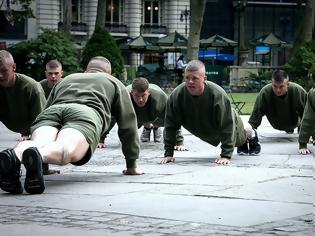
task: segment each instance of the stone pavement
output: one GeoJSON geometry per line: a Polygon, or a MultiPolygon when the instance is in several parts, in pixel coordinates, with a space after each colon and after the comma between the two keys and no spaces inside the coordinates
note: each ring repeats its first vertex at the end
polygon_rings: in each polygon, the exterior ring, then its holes
{"type": "MultiPolygon", "coordinates": [[[[142,176],[123,176],[121,172],[125,165],[115,127],[106,141],[107,149],[98,149],[88,164],[81,167],[69,165],[63,167],[53,166],[61,171],[60,175],[45,176],[46,188],[44,194],[38,195],[11,195],[0,191],[0,235],[103,235],[239,235],[315,235],[314,216],[314,184],[313,173],[314,159],[313,155],[299,156],[298,151],[297,134],[287,134],[272,129],[265,119],[258,130],[263,150],[259,156],[234,156],[230,166],[217,166],[213,162],[220,152],[220,148],[208,145],[184,130],[185,144],[190,151],[175,153],[176,162],[163,165],[157,164],[163,155],[163,144],[141,143],[141,157],[138,163],[139,168],[146,173],[142,176]]],[[[9,131],[0,123],[0,150],[14,146],[19,135],[9,131]]],[[[22,183],[26,173],[23,168],[22,183]]],[[[248,116],[243,116],[243,120],[248,120],[248,116]]]]}

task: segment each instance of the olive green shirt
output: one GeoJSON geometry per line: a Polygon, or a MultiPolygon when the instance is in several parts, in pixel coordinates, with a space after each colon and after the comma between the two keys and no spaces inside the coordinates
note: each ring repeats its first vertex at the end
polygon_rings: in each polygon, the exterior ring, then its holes
{"type": "MultiPolygon", "coordinates": [[[[160,127],[165,125],[164,124],[165,109],[167,98],[168,98],[164,91],[158,86],[154,84],[149,84],[149,90],[150,94],[146,103],[143,107],[139,107],[133,100],[132,98],[131,98],[137,117],[138,128],[144,124],[149,122],[154,124],[155,125],[160,127]]],[[[130,85],[126,87],[130,94],[132,89],[132,85],[130,85]]],[[[130,96],[132,96],[131,93],[130,96]]]]}
{"type": "Polygon", "coordinates": [[[39,82],[43,89],[45,94],[46,99],[47,99],[52,89],[53,88],[49,88],[48,85],[48,80],[46,79],[44,79],[39,82]]]}
{"type": "Polygon", "coordinates": [[[309,91],[307,98],[307,100],[301,124],[299,135],[299,140],[300,148],[306,148],[309,140],[310,136],[314,134],[315,128],[315,90],[314,88],[309,91]]]}
{"type": "Polygon", "coordinates": [[[256,130],[261,123],[264,114],[273,128],[280,130],[286,131],[290,131],[299,126],[300,122],[302,118],[307,96],[306,90],[299,85],[293,82],[289,82],[288,91],[286,95],[278,97],[274,93],[272,89],[272,84],[269,84],[263,87],[259,93],[256,99],[252,114],[249,119],[249,124],[256,130]]]}
{"type": "MultiPolygon", "coordinates": [[[[180,128],[181,125],[194,135],[206,142],[215,146],[221,143],[221,156],[224,157],[231,158],[237,140],[236,140],[237,125],[243,127],[243,124],[239,118],[236,126],[237,117],[231,106],[230,101],[225,91],[217,85],[209,81],[206,81],[204,91],[201,96],[192,96],[183,83],[175,88],[169,97],[166,107],[164,134],[165,156],[172,156],[173,154],[172,150],[175,144],[176,130],[180,128]]],[[[242,127],[243,137],[244,137],[244,129],[242,127]]]]}
{"type": "Polygon", "coordinates": [[[31,78],[25,75],[16,73],[16,79],[14,87],[4,87],[0,86],[0,121],[9,129],[14,132],[20,133],[23,135],[29,135],[32,123],[43,109],[45,107],[46,101],[43,90],[38,82],[31,78]]]}
{"type": "Polygon", "coordinates": [[[116,78],[106,73],[97,72],[99,73],[77,73],[67,76],[54,86],[48,99],[47,106],[58,104],[75,103],[85,105],[94,109],[99,115],[102,121],[103,126],[102,127],[103,132],[107,131],[110,125],[111,116],[115,116],[118,126],[118,135],[122,144],[122,151],[129,167],[134,167],[136,159],[139,157],[139,139],[137,131],[136,115],[128,92],[123,84],[116,78]]]}
{"type": "MultiPolygon", "coordinates": [[[[159,127],[163,127],[164,125],[165,110],[166,104],[168,97],[164,91],[158,86],[154,84],[149,84],[149,88],[150,94],[146,103],[143,107],[139,107],[134,101],[131,94],[132,89],[132,85],[128,85],[126,88],[130,94],[131,99],[136,113],[137,119],[138,128],[140,128],[143,124],[147,123],[151,123],[159,127]]],[[[177,140],[176,145],[183,145],[183,139],[184,139],[182,135],[181,130],[177,130],[177,140]]],[[[111,126],[110,131],[116,122],[115,117],[112,117],[111,126]]],[[[101,136],[101,140],[105,140],[107,133],[102,138],[101,136]]]]}

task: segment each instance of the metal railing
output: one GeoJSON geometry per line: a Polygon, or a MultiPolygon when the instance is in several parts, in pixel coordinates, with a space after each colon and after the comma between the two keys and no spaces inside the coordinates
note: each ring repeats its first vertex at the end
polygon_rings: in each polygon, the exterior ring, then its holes
{"type": "Polygon", "coordinates": [[[106,28],[109,32],[114,33],[127,33],[127,25],[119,23],[116,23],[106,22],[105,25],[106,28]]]}
{"type": "Polygon", "coordinates": [[[168,32],[168,28],[166,26],[155,24],[142,24],[140,27],[140,33],[143,34],[167,34],[168,32]]]}

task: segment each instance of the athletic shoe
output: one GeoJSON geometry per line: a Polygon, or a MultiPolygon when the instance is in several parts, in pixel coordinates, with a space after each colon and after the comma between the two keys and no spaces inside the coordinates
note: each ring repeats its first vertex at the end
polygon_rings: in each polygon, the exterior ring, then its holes
{"type": "Polygon", "coordinates": [[[142,142],[148,142],[150,141],[151,129],[152,128],[147,128],[143,127],[143,130],[140,138],[142,142]]]}
{"type": "Polygon", "coordinates": [[[17,157],[13,149],[7,149],[1,152],[0,153],[0,187],[3,191],[15,194],[20,194],[24,191],[23,190],[20,180],[21,174],[21,163],[19,159],[17,157]]]}
{"type": "Polygon", "coordinates": [[[248,146],[248,141],[246,140],[244,144],[242,146],[238,147],[237,148],[237,153],[240,155],[248,155],[249,151],[248,146]]]}
{"type": "Polygon", "coordinates": [[[249,139],[249,155],[257,155],[259,154],[261,150],[261,146],[258,139],[258,135],[256,130],[254,130],[255,134],[255,137],[249,139]]]}
{"type": "Polygon", "coordinates": [[[154,138],[154,142],[161,142],[162,138],[162,135],[161,128],[157,127],[159,128],[154,128],[153,131],[154,138]]]}
{"type": "Polygon", "coordinates": [[[26,175],[25,180],[24,187],[26,191],[27,192],[31,194],[39,194],[43,193],[45,189],[45,185],[43,176],[42,159],[41,155],[38,150],[38,149],[34,147],[29,147],[31,148],[26,149],[23,153],[22,161],[26,169],[26,175]]]}

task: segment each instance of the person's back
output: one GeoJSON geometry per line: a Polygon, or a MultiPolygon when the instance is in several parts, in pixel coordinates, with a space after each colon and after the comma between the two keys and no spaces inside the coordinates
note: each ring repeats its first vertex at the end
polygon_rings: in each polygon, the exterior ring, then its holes
{"type": "Polygon", "coordinates": [[[31,129],[32,135],[30,141],[22,142],[17,145],[14,149],[6,149],[0,153],[0,188],[6,192],[15,193],[22,193],[23,189],[20,179],[21,163],[25,164],[26,174],[24,185],[24,189],[31,194],[40,194],[44,192],[45,188],[45,184],[43,174],[43,164],[54,164],[65,165],[69,163],[76,165],[83,165],[89,161],[97,146],[97,144],[102,134],[109,127],[110,119],[112,114],[117,118],[118,130],[118,135],[122,145],[122,151],[125,157],[127,167],[122,173],[129,175],[138,175],[143,173],[136,170],[136,160],[139,156],[139,140],[136,123],[136,117],[129,94],[122,83],[105,72],[111,71],[111,64],[105,57],[93,57],[89,62],[85,73],[79,73],[70,75],[62,82],[54,87],[48,100],[46,108],[41,112],[33,123],[31,129]]]}

